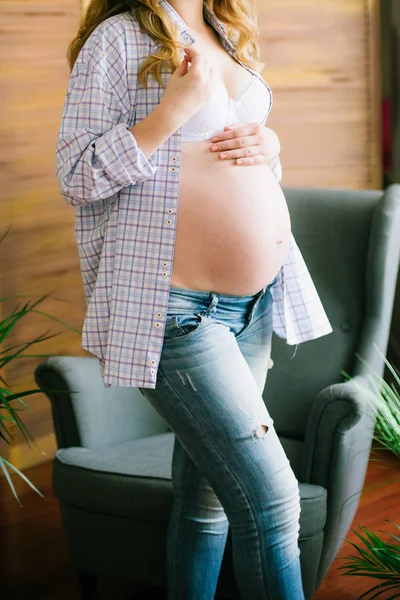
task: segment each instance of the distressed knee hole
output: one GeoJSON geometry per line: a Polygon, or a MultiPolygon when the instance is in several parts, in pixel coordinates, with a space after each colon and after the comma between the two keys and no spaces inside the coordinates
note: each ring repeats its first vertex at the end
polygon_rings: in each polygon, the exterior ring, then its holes
{"type": "Polygon", "coordinates": [[[256,428],[254,434],[258,437],[264,437],[267,432],[269,428],[269,427],[260,423],[256,428]]]}

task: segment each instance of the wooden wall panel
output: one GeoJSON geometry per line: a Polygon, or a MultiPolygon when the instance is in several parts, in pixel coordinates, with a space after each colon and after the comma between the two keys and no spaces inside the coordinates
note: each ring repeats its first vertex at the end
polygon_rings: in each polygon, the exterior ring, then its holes
{"type": "MultiPolygon", "coordinates": [[[[69,73],[65,54],[68,43],[77,30],[80,11],[78,2],[67,0],[2,0],[0,6],[0,44],[2,63],[0,81],[3,103],[2,118],[0,127],[2,176],[1,201],[1,234],[11,225],[10,231],[0,247],[1,295],[7,297],[19,294],[20,298],[7,301],[2,307],[3,315],[7,314],[18,304],[37,299],[46,292],[52,295],[36,308],[50,314],[76,328],[74,332],[40,314],[30,314],[21,321],[4,347],[25,343],[44,333],[58,336],[28,348],[23,354],[76,354],[80,352],[80,331],[82,327],[85,304],[74,236],[74,212],[60,196],[55,176],[55,148],[69,73]]],[[[33,436],[37,445],[28,446],[19,430],[11,429],[14,440],[10,451],[4,442],[0,444],[0,452],[19,468],[46,460],[54,454],[55,444],[49,401],[42,393],[25,399],[31,409],[21,411],[21,417],[33,436]]],[[[10,389],[14,392],[36,388],[32,373],[41,358],[25,358],[17,361],[7,370],[6,377],[10,389]]]]}
{"type": "Polygon", "coordinates": [[[274,91],[274,107],[269,120],[269,126],[276,130],[281,140],[282,151],[283,185],[297,185],[313,187],[358,188],[381,188],[380,143],[380,76],[377,70],[378,44],[378,1],[368,0],[258,0],[258,11],[262,60],[265,64],[263,75],[274,91]]]}
{"type": "MultiPolygon", "coordinates": [[[[70,324],[76,331],[71,331],[39,314],[29,315],[16,329],[7,346],[28,341],[44,332],[59,335],[28,350],[30,354],[52,354],[89,355],[80,346],[85,304],[74,236],[74,211],[60,196],[55,177],[55,147],[69,73],[65,55],[68,44],[77,31],[80,11],[79,0],[0,0],[0,48],[3,61],[0,83],[4,107],[0,124],[1,212],[2,232],[11,224],[11,231],[0,248],[1,296],[21,295],[20,300],[34,299],[51,291],[51,296],[38,308],[70,324]]],[[[380,187],[379,160],[379,111],[376,104],[379,93],[378,78],[371,69],[371,56],[375,55],[374,35],[377,3],[371,0],[258,0],[262,58],[265,63],[264,77],[273,87],[275,103],[269,124],[281,136],[284,185],[361,188],[380,187]]],[[[17,430],[12,430],[14,437],[10,460],[20,468],[49,459],[56,452],[49,402],[41,393],[27,400],[31,410],[20,413],[38,445],[29,448],[17,430]]],[[[40,358],[35,357],[17,361],[7,372],[7,381],[14,392],[35,387],[32,373],[40,358]]],[[[16,303],[10,299],[2,308],[6,314],[16,303]]],[[[0,443],[0,451],[7,456],[9,449],[0,443]]]]}

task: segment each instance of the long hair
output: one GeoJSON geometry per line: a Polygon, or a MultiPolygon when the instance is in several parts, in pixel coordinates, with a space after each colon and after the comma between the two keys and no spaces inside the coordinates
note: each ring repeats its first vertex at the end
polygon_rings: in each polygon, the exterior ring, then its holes
{"type": "MultiPolygon", "coordinates": [[[[167,13],[159,6],[159,0],[91,0],[82,16],[77,35],[68,46],[67,57],[71,72],[75,62],[84,44],[91,34],[103,21],[112,16],[129,11],[138,22],[141,30],[146,32],[160,47],[156,53],[151,53],[140,66],[138,75],[140,84],[147,88],[147,75],[152,74],[162,87],[161,71],[163,64],[168,64],[173,72],[180,64],[179,50],[183,47],[178,40],[176,25],[169,19],[167,13]]],[[[238,59],[249,67],[260,72],[265,63],[259,62],[260,54],[259,46],[257,41],[258,35],[257,17],[254,0],[204,0],[204,3],[224,25],[228,37],[236,47],[235,51],[238,59]]]]}

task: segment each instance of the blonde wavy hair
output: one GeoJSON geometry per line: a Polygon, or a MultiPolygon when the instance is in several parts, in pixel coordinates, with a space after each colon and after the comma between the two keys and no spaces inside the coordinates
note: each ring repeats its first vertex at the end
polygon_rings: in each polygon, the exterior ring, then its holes
{"type": "MultiPolygon", "coordinates": [[[[153,75],[160,85],[164,86],[161,76],[161,70],[164,64],[168,64],[173,72],[180,64],[179,50],[183,47],[178,41],[178,31],[174,23],[169,19],[167,13],[159,6],[159,0],[91,0],[86,9],[83,13],[77,35],[68,46],[67,57],[71,72],[78,56],[85,42],[100,23],[112,16],[125,12],[130,12],[140,25],[140,29],[146,32],[161,48],[155,53],[151,53],[141,65],[138,74],[140,84],[146,88],[149,74],[153,75]]],[[[204,0],[204,3],[225,26],[226,33],[230,41],[236,46],[235,51],[237,58],[246,65],[260,73],[265,63],[259,62],[260,50],[257,39],[258,35],[257,15],[254,0],[204,0]]]]}

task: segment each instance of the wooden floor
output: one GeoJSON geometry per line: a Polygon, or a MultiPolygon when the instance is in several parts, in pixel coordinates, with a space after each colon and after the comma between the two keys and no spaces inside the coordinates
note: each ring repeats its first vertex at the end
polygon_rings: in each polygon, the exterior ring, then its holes
{"type": "MultiPolygon", "coordinates": [[[[51,491],[51,481],[52,461],[28,470],[24,473],[46,497],[41,499],[24,481],[12,476],[23,507],[17,503],[4,478],[0,478],[0,570],[1,597],[7,600],[79,600],[80,596],[75,573],[71,566],[64,539],[58,504],[51,491]]],[[[385,539],[393,542],[389,536],[378,532],[382,530],[397,534],[398,530],[390,523],[385,522],[385,518],[400,524],[400,462],[392,453],[372,451],[362,498],[352,526],[358,530],[358,525],[368,526],[385,539]]],[[[327,576],[314,597],[315,600],[355,600],[374,584],[376,580],[341,575],[337,568],[341,563],[340,557],[356,553],[351,545],[345,541],[327,576]]],[[[103,579],[100,583],[98,600],[137,600],[166,599],[165,594],[159,590],[134,590],[131,584],[103,579]]],[[[354,542],[358,540],[357,536],[350,530],[346,537],[354,542]]],[[[378,597],[384,600],[390,595],[378,597]]]]}

